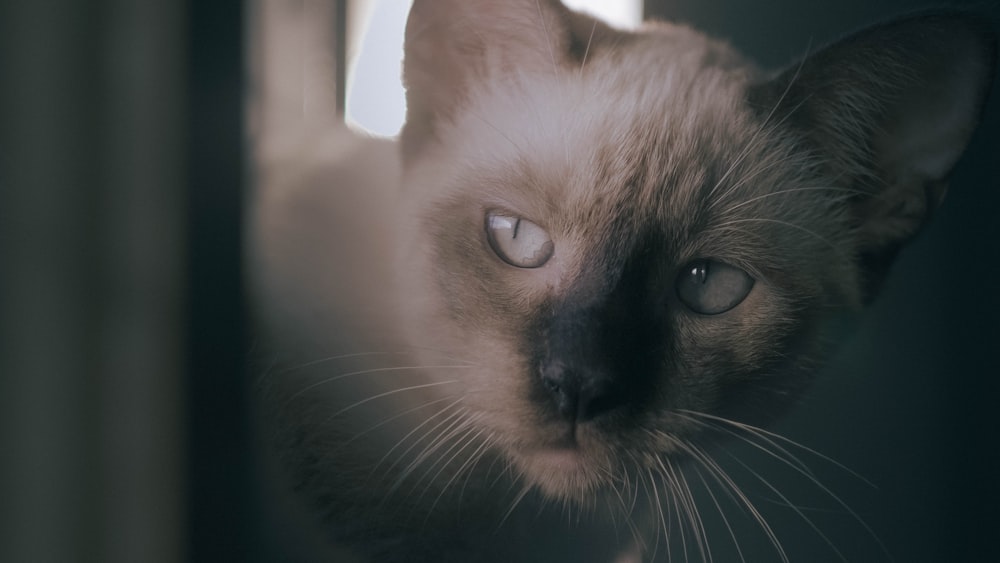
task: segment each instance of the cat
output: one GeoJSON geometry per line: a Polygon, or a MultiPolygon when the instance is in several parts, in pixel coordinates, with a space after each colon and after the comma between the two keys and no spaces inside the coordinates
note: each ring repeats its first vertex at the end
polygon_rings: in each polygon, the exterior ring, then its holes
{"type": "Polygon", "coordinates": [[[250,273],[262,343],[276,358],[259,382],[264,432],[280,474],[331,551],[325,557],[364,561],[667,561],[684,541],[683,558],[707,559],[712,540],[701,526],[683,467],[695,464],[750,513],[756,509],[718,468],[704,444],[719,437],[767,425],[794,405],[854,318],[874,299],[899,248],[915,235],[944,196],[948,176],[977,125],[995,65],[996,41],[988,26],[969,14],[939,11],[909,15],[859,32],[810,54],[778,74],[761,71],[729,46],[682,25],[652,21],[633,31],[617,30],[552,0],[415,0],[407,23],[403,75],[407,91],[407,120],[398,142],[356,138],[339,129],[302,140],[258,163],[258,190],[251,214],[250,273]]]}

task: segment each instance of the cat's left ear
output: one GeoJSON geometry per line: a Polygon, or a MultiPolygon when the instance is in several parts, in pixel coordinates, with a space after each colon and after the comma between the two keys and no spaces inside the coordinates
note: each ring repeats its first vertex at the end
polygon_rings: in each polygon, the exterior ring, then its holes
{"type": "Polygon", "coordinates": [[[870,194],[852,201],[857,233],[858,253],[867,271],[869,296],[901,245],[914,235],[945,195],[948,175],[960,157],[978,123],[991,84],[996,56],[996,37],[982,19],[965,13],[932,12],[914,15],[866,29],[817,52],[765,84],[750,88],[751,105],[774,122],[783,121],[798,131],[829,165],[831,174],[870,194]]]}

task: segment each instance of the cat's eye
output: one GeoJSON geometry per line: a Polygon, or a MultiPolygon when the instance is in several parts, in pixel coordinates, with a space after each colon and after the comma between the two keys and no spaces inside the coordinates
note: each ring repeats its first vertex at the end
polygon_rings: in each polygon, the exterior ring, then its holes
{"type": "Polygon", "coordinates": [[[715,315],[731,310],[742,302],[752,289],[755,280],[744,271],[728,264],[714,260],[700,260],[688,264],[679,274],[676,284],[677,297],[694,312],[706,315],[715,315]]]}
{"type": "Polygon", "coordinates": [[[520,217],[496,213],[488,213],[486,219],[486,230],[489,243],[494,252],[504,261],[511,265],[521,268],[536,268],[545,264],[553,254],[554,244],[546,231],[536,224],[520,217]]]}

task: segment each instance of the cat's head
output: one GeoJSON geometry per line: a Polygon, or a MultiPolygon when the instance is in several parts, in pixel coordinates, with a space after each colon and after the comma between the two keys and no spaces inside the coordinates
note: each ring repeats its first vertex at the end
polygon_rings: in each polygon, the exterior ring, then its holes
{"type": "Polygon", "coordinates": [[[863,31],[813,54],[778,75],[763,75],[728,47],[684,27],[655,23],[630,34],[612,29],[552,1],[416,0],[408,23],[404,72],[409,108],[403,139],[405,197],[401,287],[413,347],[475,364],[460,381],[462,399],[485,438],[505,454],[526,480],[550,496],[575,499],[659,463],[664,455],[691,455],[694,441],[718,416],[759,423],[777,415],[794,400],[824,356],[831,317],[861,309],[873,295],[898,248],[915,234],[944,194],[945,182],[977,123],[993,70],[994,39],[975,18],[952,14],[921,14],[863,31]]]}

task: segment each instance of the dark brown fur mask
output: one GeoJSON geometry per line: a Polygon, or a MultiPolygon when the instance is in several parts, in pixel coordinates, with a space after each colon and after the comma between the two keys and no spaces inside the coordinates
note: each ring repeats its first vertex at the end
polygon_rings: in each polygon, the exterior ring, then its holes
{"type": "Polygon", "coordinates": [[[465,402],[490,440],[509,456],[526,481],[552,496],[578,500],[670,455],[690,453],[688,444],[714,415],[759,423],[775,416],[795,398],[823,355],[832,317],[861,308],[872,297],[898,247],[914,235],[944,194],[945,181],[976,125],[992,72],[994,42],[977,20],[957,14],[922,14],[872,28],[815,53],[774,78],[762,75],[723,45],[683,27],[654,23],[635,33],[620,33],[549,2],[416,1],[408,24],[404,71],[409,107],[403,143],[407,216],[402,272],[426,283],[427,297],[409,301],[414,343],[476,364],[463,380],[465,402]]]}
{"type": "MultiPolygon", "coordinates": [[[[300,487],[322,504],[340,537],[382,560],[506,560],[553,559],[607,561],[636,535],[636,552],[648,558],[665,521],[643,520],[643,506],[686,502],[673,463],[680,458],[711,464],[701,446],[706,435],[768,422],[793,404],[836,338],[835,321],[859,311],[873,298],[897,249],[915,234],[944,195],[945,181],[976,126],[994,65],[994,38],[975,17],[929,12],[871,28],[814,53],[775,76],[760,72],[727,46],[679,25],[649,24],[635,32],[620,32],[547,0],[415,0],[407,27],[404,68],[409,113],[401,141],[403,178],[400,194],[385,200],[399,212],[381,223],[393,236],[395,291],[375,291],[381,275],[363,276],[345,265],[335,282],[372,291],[375,297],[344,289],[334,311],[380,311],[385,325],[404,334],[392,345],[415,351],[402,367],[363,367],[322,381],[358,382],[354,391],[345,385],[310,407],[321,424],[288,437],[300,487]],[[621,534],[592,535],[546,519],[545,504],[554,500],[576,507],[610,507],[621,534]],[[537,501],[520,525],[513,507],[537,501]]],[[[344,334],[348,353],[377,350],[385,333],[376,327],[365,337],[352,325],[344,334]]],[[[342,234],[372,230],[347,203],[338,207],[342,234]]],[[[299,409],[298,397],[335,387],[316,384],[295,392],[285,403],[299,409]]]]}

